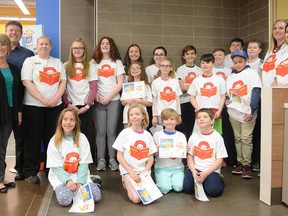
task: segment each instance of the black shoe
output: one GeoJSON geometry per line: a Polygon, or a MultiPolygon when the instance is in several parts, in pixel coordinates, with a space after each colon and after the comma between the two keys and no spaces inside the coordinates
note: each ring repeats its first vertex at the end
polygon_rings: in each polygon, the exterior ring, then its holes
{"type": "Polygon", "coordinates": [[[25,179],[28,183],[33,184],[39,184],[40,182],[40,180],[38,176],[29,176],[29,177],[25,179]]]}
{"type": "Polygon", "coordinates": [[[8,183],[4,183],[4,184],[7,188],[11,187],[15,187],[16,185],[16,183],[14,182],[10,182],[8,183]]]}
{"type": "Polygon", "coordinates": [[[102,187],[102,181],[100,176],[98,175],[90,175],[90,177],[93,183],[97,185],[101,190],[102,187]]]}
{"type": "Polygon", "coordinates": [[[7,193],[8,190],[7,187],[2,188],[0,189],[0,193],[7,193]]]}
{"type": "Polygon", "coordinates": [[[14,178],[15,181],[20,180],[24,180],[25,178],[24,174],[22,173],[17,172],[16,176],[14,178]]]}

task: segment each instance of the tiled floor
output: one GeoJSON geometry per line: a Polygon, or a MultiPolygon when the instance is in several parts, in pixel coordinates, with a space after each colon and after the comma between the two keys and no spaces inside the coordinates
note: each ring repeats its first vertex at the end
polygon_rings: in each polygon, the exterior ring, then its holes
{"type": "MultiPolygon", "coordinates": [[[[255,172],[253,180],[244,180],[239,176],[232,176],[230,167],[223,168],[223,171],[226,187],[222,197],[216,198],[210,198],[210,202],[199,202],[191,195],[172,192],[149,205],[145,206],[141,204],[132,204],[128,199],[125,191],[122,186],[119,172],[113,172],[109,169],[102,172],[97,172],[96,167],[92,164],[91,169],[92,173],[101,175],[103,181],[102,200],[96,204],[93,215],[102,216],[136,216],[148,215],[151,216],[175,216],[179,215],[200,216],[224,216],[228,215],[237,216],[284,216],[288,215],[288,208],[282,205],[275,205],[270,207],[259,201],[259,180],[255,172]]],[[[56,199],[51,187],[43,173],[39,173],[41,180],[41,185],[31,185],[23,181],[18,181],[16,188],[10,189],[7,194],[0,194],[0,215],[6,216],[39,215],[59,216],[72,215],[68,212],[69,208],[60,207],[57,203],[56,199]]],[[[7,157],[7,171],[6,174],[7,180],[13,180],[14,175],[8,171],[14,164],[14,157],[7,157]]],[[[8,154],[13,154],[13,147],[9,147],[8,154]]]]}

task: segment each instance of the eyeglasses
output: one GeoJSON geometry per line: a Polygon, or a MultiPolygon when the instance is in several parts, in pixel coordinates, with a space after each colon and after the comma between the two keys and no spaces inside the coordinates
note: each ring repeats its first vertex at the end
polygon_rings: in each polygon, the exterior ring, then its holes
{"type": "Polygon", "coordinates": [[[159,57],[164,57],[166,55],[163,53],[159,54],[154,54],[154,56],[159,57]]]}
{"type": "Polygon", "coordinates": [[[73,47],[73,50],[78,51],[83,51],[85,49],[82,47],[73,47]]]}
{"type": "Polygon", "coordinates": [[[171,68],[171,65],[160,65],[161,68],[171,68]]]}
{"type": "Polygon", "coordinates": [[[131,70],[140,70],[142,68],[140,67],[134,67],[136,68],[131,68],[131,70]]]}

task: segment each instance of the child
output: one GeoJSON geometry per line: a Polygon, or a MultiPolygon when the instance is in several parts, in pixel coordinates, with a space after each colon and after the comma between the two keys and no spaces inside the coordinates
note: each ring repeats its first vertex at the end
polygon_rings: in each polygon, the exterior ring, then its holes
{"type": "Polygon", "coordinates": [[[240,38],[233,38],[230,42],[230,54],[228,54],[225,56],[225,60],[224,63],[225,67],[230,68],[232,70],[234,69],[233,64],[231,57],[231,53],[238,49],[239,50],[243,50],[244,46],[244,41],[240,38]]]}
{"type": "Polygon", "coordinates": [[[121,96],[121,102],[124,107],[125,105],[123,112],[123,120],[124,128],[126,128],[128,124],[127,113],[129,106],[133,103],[137,103],[141,105],[146,108],[146,106],[152,107],[152,95],[150,86],[148,82],[147,76],[145,72],[143,64],[139,62],[134,62],[136,63],[132,63],[128,71],[128,82],[137,82],[144,81],[145,83],[145,98],[141,98],[129,99],[123,100],[121,96]]]}
{"type": "Polygon", "coordinates": [[[140,181],[139,173],[140,174],[146,171],[151,173],[151,166],[153,165],[154,159],[153,155],[157,150],[152,137],[150,133],[143,129],[148,126],[149,120],[148,115],[142,105],[136,104],[131,104],[128,110],[128,128],[122,130],[115,141],[113,146],[117,151],[117,158],[120,164],[120,173],[122,177],[123,186],[126,188],[129,199],[133,202],[136,203],[142,202],[141,201],[131,183],[131,179],[136,182],[140,181]]]}
{"type": "Polygon", "coordinates": [[[85,135],[80,132],[80,121],[76,110],[72,108],[65,108],[60,114],[58,119],[56,131],[55,135],[52,138],[49,143],[47,153],[47,167],[50,168],[48,178],[55,192],[58,203],[62,206],[67,206],[71,204],[74,196],[74,191],[78,190],[83,184],[89,183],[95,203],[101,200],[101,190],[95,185],[93,183],[89,176],[90,172],[89,171],[88,164],[93,163],[91,155],[89,143],[85,135]]]}
{"type": "Polygon", "coordinates": [[[126,75],[128,75],[128,71],[132,63],[137,62],[143,63],[143,61],[141,49],[139,45],[135,44],[131,44],[128,48],[125,55],[124,62],[123,64],[126,72],[126,75]]]}
{"type": "Polygon", "coordinates": [[[98,91],[96,97],[96,102],[93,116],[95,123],[97,133],[96,134],[96,139],[98,163],[97,170],[102,171],[106,170],[106,163],[105,156],[106,146],[108,147],[109,159],[109,166],[113,172],[120,169],[115,159],[116,153],[112,146],[117,136],[117,129],[121,107],[120,100],[120,93],[125,77],[124,78],[125,71],[122,63],[120,60],[120,53],[113,39],[109,37],[102,37],[99,41],[94,51],[92,62],[95,64],[98,75],[98,91]]]}
{"type": "Polygon", "coordinates": [[[181,111],[182,115],[182,122],[180,126],[179,124],[179,131],[180,131],[185,134],[186,137],[188,141],[188,139],[191,135],[193,128],[195,120],[195,112],[194,108],[191,104],[190,101],[190,97],[188,93],[187,92],[192,82],[196,77],[201,75],[202,73],[201,69],[196,65],[195,64],[195,60],[197,56],[197,51],[195,47],[191,45],[188,45],[183,48],[182,53],[182,57],[183,65],[178,68],[176,73],[178,78],[180,87],[183,93],[180,97],[181,111]]]}
{"type": "Polygon", "coordinates": [[[238,164],[236,168],[232,171],[232,174],[242,174],[242,178],[247,179],[252,179],[251,162],[251,155],[253,146],[252,142],[253,136],[253,131],[255,124],[257,116],[257,110],[259,105],[260,95],[261,81],[259,76],[256,71],[255,71],[250,68],[246,64],[247,55],[245,51],[239,50],[235,50],[231,55],[234,65],[235,69],[230,76],[226,79],[226,90],[228,97],[231,100],[226,100],[226,104],[228,108],[229,119],[233,129],[235,139],[235,143],[237,155],[238,164]],[[235,105],[236,102],[236,106],[233,106],[232,101],[235,105]]]}
{"type": "Polygon", "coordinates": [[[171,60],[166,58],[160,62],[160,69],[157,75],[159,77],[152,82],[152,94],[153,100],[152,109],[153,115],[152,124],[155,128],[157,124],[162,126],[160,115],[163,109],[167,108],[171,108],[177,111],[178,114],[180,115],[179,124],[182,122],[181,117],[181,112],[179,96],[182,94],[178,81],[175,78],[175,74],[173,65],[171,60]]]}
{"type": "Polygon", "coordinates": [[[225,57],[225,53],[224,49],[220,48],[216,48],[213,52],[213,55],[215,59],[215,63],[212,72],[216,75],[220,75],[225,81],[227,78],[231,73],[232,69],[224,66],[225,57]]]}
{"type": "MultiPolygon", "coordinates": [[[[167,194],[172,189],[177,192],[181,192],[183,188],[184,170],[184,166],[182,162],[182,158],[159,158],[159,154],[156,154],[155,165],[154,169],[155,173],[156,183],[160,190],[163,194],[167,194]]],[[[160,140],[161,138],[168,139],[173,139],[173,143],[180,143],[186,147],[187,143],[186,138],[184,134],[175,130],[176,125],[179,123],[179,116],[177,112],[170,108],[166,108],[161,113],[161,119],[165,128],[164,130],[156,132],[153,137],[157,147],[159,150],[160,140]]]]}
{"type": "Polygon", "coordinates": [[[259,40],[255,39],[256,40],[250,40],[248,43],[247,52],[248,56],[248,60],[247,64],[249,65],[251,69],[255,70],[259,75],[260,77],[261,75],[261,69],[263,62],[263,61],[260,57],[259,59],[259,54],[260,54],[262,50],[261,46],[261,42],[259,40]]]}
{"type": "Polygon", "coordinates": [[[186,193],[194,193],[194,181],[198,182],[203,184],[203,187],[206,194],[211,197],[220,197],[224,190],[224,181],[220,175],[221,171],[221,166],[223,159],[227,157],[227,154],[222,136],[216,131],[212,127],[214,120],[214,115],[211,110],[206,108],[201,108],[197,113],[196,119],[199,129],[198,131],[194,132],[191,136],[188,141],[188,145],[190,146],[190,150],[187,156],[188,169],[185,174],[183,186],[183,191],[186,193]]]}
{"type": "MultiPolygon", "coordinates": [[[[213,54],[205,54],[200,57],[201,68],[203,72],[202,76],[197,77],[192,83],[187,93],[190,94],[190,99],[191,103],[195,109],[196,113],[200,108],[208,108],[212,109],[215,115],[215,119],[214,128],[216,130],[222,135],[222,128],[221,113],[224,105],[225,99],[225,83],[223,79],[217,75],[213,75],[212,70],[213,69],[215,60],[213,54]]],[[[197,130],[197,123],[195,126],[193,131],[197,130]]]]}

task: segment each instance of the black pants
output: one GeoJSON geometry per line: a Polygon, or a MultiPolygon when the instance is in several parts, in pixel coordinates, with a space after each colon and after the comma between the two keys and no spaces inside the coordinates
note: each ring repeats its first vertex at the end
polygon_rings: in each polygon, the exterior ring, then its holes
{"type": "Polygon", "coordinates": [[[19,127],[19,124],[13,124],[13,131],[15,142],[15,146],[16,162],[14,168],[18,173],[22,174],[23,172],[24,156],[24,152],[23,148],[24,144],[23,135],[23,128],[21,124],[19,127]]]}

